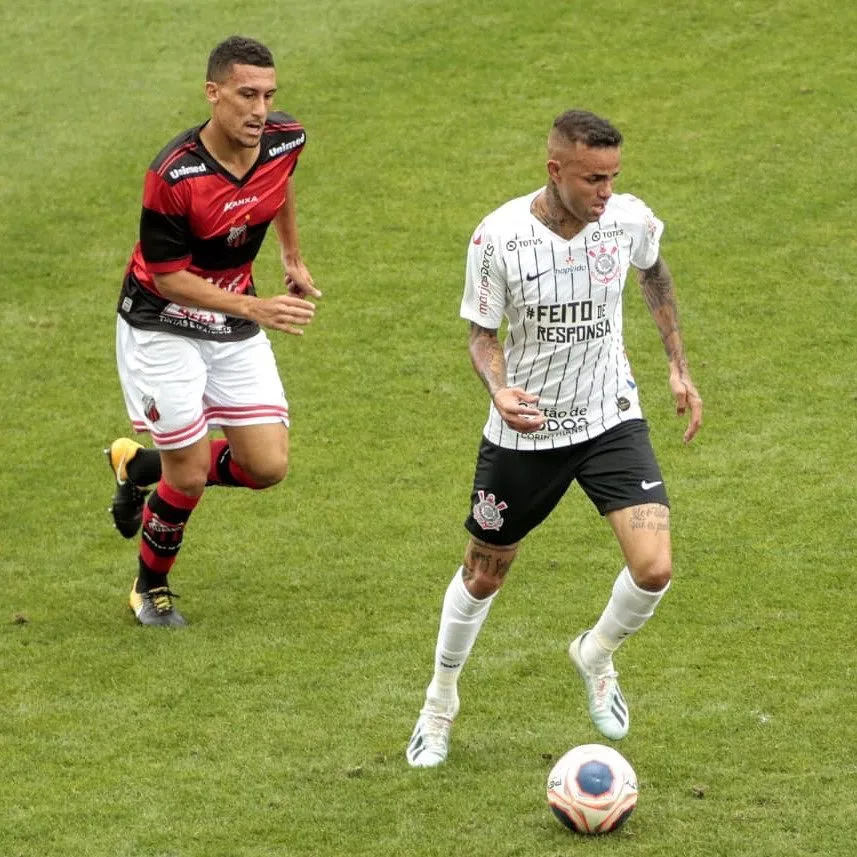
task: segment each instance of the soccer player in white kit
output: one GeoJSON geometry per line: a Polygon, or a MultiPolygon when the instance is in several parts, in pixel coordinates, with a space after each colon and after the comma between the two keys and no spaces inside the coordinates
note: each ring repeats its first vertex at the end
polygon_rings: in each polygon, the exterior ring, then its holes
{"type": "Polygon", "coordinates": [[[689,443],[702,424],[702,401],[691,379],[679,325],[672,278],[658,248],[664,225],[639,198],[612,192],[620,166],[622,134],[606,120],[586,111],[570,110],[557,117],[548,136],[547,186],[500,206],[479,225],[470,242],[461,316],[470,322],[470,356],[492,399],[476,466],[470,512],[465,525],[470,534],[463,561],[449,585],[442,606],[433,675],[405,755],[412,767],[434,767],[447,758],[451,725],[459,710],[457,680],[524,536],[547,518],[575,479],[611,526],[626,563],[616,578],[608,604],[594,625],[571,641],[568,654],[585,687],[592,721],[603,736],[616,740],[628,734],[630,718],[613,663],[614,650],[648,621],[670,584],[672,570],[669,507],[664,481],[653,451],[623,341],[622,294],[629,269],[635,267],[643,294],[660,333],[668,359],[670,385],[679,415],[689,414],[684,440],[689,443]],[[505,317],[508,327],[503,345],[497,335],[505,317]]]}

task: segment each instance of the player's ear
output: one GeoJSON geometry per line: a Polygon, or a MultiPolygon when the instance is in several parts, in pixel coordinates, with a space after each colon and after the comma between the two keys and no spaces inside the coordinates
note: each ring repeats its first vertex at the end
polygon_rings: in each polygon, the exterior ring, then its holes
{"type": "Polygon", "coordinates": [[[553,159],[549,159],[546,164],[549,177],[553,180],[557,180],[559,176],[560,168],[560,161],[553,159]]]}
{"type": "Polygon", "coordinates": [[[207,81],[205,85],[205,95],[210,104],[215,104],[218,99],[218,84],[212,81],[207,81]]]}

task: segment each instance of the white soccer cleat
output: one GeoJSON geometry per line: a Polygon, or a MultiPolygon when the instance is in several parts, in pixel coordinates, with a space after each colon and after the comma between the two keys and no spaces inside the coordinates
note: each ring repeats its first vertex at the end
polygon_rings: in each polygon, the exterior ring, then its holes
{"type": "Polygon", "coordinates": [[[456,703],[451,709],[437,706],[428,700],[421,711],[406,749],[406,758],[411,767],[419,768],[436,767],[445,761],[448,755],[451,727],[459,707],[456,703]]]}
{"type": "Polygon", "coordinates": [[[626,736],[629,730],[630,718],[627,704],[618,684],[617,673],[612,667],[612,662],[606,671],[599,673],[591,672],[583,662],[581,655],[581,644],[588,631],[583,633],[570,643],[568,654],[584,683],[588,698],[590,716],[597,729],[606,737],[613,740],[618,740],[626,736]]]}

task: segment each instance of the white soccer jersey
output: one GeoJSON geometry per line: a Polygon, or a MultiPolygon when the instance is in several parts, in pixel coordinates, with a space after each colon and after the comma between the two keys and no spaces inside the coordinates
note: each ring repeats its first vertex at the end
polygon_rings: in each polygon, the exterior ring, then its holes
{"type": "Polygon", "coordinates": [[[506,203],[485,218],[470,240],[461,317],[486,328],[498,330],[506,316],[508,324],[504,348],[508,383],[539,396],[537,406],[547,417],[542,430],[524,435],[507,426],[492,403],[483,433],[488,440],[507,449],[528,450],[557,448],[591,439],[622,421],[642,417],[637,390],[624,349],[622,326],[622,294],[630,265],[646,270],[657,261],[663,224],[642,201],[629,194],[612,195],[601,218],[567,241],[550,230],[529,211],[537,191],[506,203]]]}

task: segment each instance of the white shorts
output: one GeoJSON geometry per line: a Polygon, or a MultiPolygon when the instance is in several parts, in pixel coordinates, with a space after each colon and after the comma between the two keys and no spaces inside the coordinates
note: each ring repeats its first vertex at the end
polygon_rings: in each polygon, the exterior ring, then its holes
{"type": "Polygon", "coordinates": [[[116,349],[118,371],[127,410],[135,431],[150,433],[156,448],[175,449],[190,446],[205,436],[212,427],[235,426],[282,422],[289,427],[288,405],[269,339],[263,331],[247,340],[225,342],[193,339],[167,332],[136,329],[119,316],[117,320],[116,349]]]}

